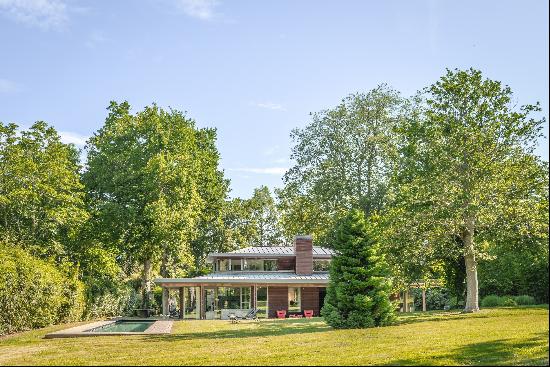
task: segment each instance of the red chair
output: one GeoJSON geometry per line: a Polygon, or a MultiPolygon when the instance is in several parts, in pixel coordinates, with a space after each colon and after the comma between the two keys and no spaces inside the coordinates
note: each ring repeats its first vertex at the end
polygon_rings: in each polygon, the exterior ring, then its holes
{"type": "Polygon", "coordinates": [[[279,310],[275,311],[277,312],[277,318],[282,319],[286,318],[286,310],[279,310]]]}
{"type": "Polygon", "coordinates": [[[313,310],[304,310],[304,316],[307,318],[312,318],[313,316],[313,310]]]}

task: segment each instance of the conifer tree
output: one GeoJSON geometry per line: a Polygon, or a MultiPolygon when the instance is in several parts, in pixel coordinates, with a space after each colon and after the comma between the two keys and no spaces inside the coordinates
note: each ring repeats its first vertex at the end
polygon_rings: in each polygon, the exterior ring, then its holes
{"type": "Polygon", "coordinates": [[[321,313],[327,323],[334,328],[363,328],[390,325],[394,320],[394,306],[390,300],[391,288],[391,283],[389,271],[382,254],[362,211],[353,210],[336,225],[334,248],[338,254],[332,260],[330,271],[330,280],[324,306],[321,313]]]}

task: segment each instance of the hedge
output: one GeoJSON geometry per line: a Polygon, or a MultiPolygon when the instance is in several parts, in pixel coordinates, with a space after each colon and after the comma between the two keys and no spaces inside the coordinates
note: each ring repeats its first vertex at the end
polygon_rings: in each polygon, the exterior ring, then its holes
{"type": "Polygon", "coordinates": [[[75,321],[81,318],[85,306],[84,293],[84,285],[73,276],[68,276],[54,265],[34,257],[17,247],[8,245],[0,242],[0,335],[36,328],[44,327],[52,324],[75,321]]]}

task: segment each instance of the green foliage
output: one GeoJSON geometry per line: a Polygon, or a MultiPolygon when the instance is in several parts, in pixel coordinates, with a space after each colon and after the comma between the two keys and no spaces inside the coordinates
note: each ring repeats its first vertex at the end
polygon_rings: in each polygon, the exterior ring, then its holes
{"type": "Polygon", "coordinates": [[[416,277],[431,265],[445,259],[464,256],[466,262],[467,294],[466,309],[477,310],[477,288],[475,266],[478,260],[485,257],[490,246],[501,246],[504,233],[520,229],[519,235],[533,238],[533,242],[540,241],[548,227],[542,224],[549,214],[539,209],[547,206],[543,192],[548,190],[548,183],[540,175],[541,162],[532,153],[544,121],[535,117],[540,110],[539,105],[526,105],[516,109],[511,89],[497,81],[483,78],[480,71],[471,69],[449,71],[438,81],[426,89],[424,94],[413,100],[414,110],[399,128],[399,153],[391,183],[390,204],[385,210],[386,243],[390,250],[392,264],[398,266],[404,259],[411,260],[410,268],[416,269],[417,273],[406,269],[402,273],[416,277]]]}
{"type": "MultiPolygon", "coordinates": [[[[428,311],[435,310],[443,310],[451,305],[450,292],[445,288],[430,288],[426,290],[426,307],[428,311]]],[[[422,310],[422,290],[417,288],[410,290],[414,297],[415,310],[422,310]]]]}
{"type": "Polygon", "coordinates": [[[71,258],[71,243],[76,240],[80,228],[88,216],[84,206],[84,193],[80,178],[78,159],[78,152],[73,145],[62,144],[58,133],[44,122],[36,122],[27,130],[19,130],[16,124],[3,125],[0,121],[0,237],[15,240],[33,254],[42,258],[54,257],[58,262],[71,258]]]}
{"type": "Polygon", "coordinates": [[[69,322],[79,320],[84,312],[84,285],[72,275],[68,276],[56,268],[53,264],[37,259],[16,246],[2,242],[0,246],[0,335],[7,334],[23,330],[42,327],[61,322],[69,322]]]}
{"type": "Polygon", "coordinates": [[[247,246],[275,246],[284,244],[285,241],[281,225],[279,212],[269,188],[264,186],[255,189],[253,194],[250,199],[235,198],[227,202],[224,211],[224,219],[226,231],[226,244],[232,249],[241,248],[247,246]]]}
{"type": "Polygon", "coordinates": [[[395,145],[392,136],[392,129],[397,123],[402,102],[399,93],[383,84],[366,93],[353,94],[343,99],[341,104],[332,109],[312,114],[312,120],[305,128],[293,130],[291,136],[295,144],[293,148],[291,157],[296,163],[284,176],[285,187],[277,192],[287,238],[298,233],[312,233],[316,242],[330,244],[331,240],[327,238],[336,222],[352,208],[362,209],[368,214],[380,209],[384,204],[390,160],[395,145]]]}
{"type": "Polygon", "coordinates": [[[489,296],[484,297],[481,302],[482,307],[496,307],[502,305],[502,301],[501,297],[494,295],[487,295],[489,296]]]}
{"type": "Polygon", "coordinates": [[[191,270],[200,267],[215,242],[212,237],[219,233],[221,210],[227,189],[227,184],[218,168],[219,155],[215,146],[216,132],[212,129],[196,129],[195,122],[176,110],[165,111],[154,104],[135,114],[130,114],[130,105],[126,102],[118,104],[112,101],[104,126],[89,140],[88,168],[83,177],[89,196],[95,231],[102,241],[115,244],[122,263],[129,268],[138,263],[143,264],[142,285],[145,295],[143,299],[145,308],[149,300],[150,279],[154,266],[161,262],[160,270],[164,277],[178,270],[191,270]]]}
{"type": "Polygon", "coordinates": [[[331,261],[329,284],[325,301],[321,314],[329,325],[335,328],[361,328],[390,325],[394,320],[394,306],[390,300],[390,295],[392,286],[389,277],[389,272],[377,243],[367,225],[363,211],[353,210],[340,221],[336,228],[334,247],[338,254],[331,261]]]}
{"type": "Polygon", "coordinates": [[[528,295],[514,296],[508,296],[488,295],[482,299],[481,303],[483,307],[496,307],[500,306],[507,307],[512,307],[520,305],[525,306],[530,305],[534,305],[537,303],[534,297],[528,295]]]}
{"type": "Polygon", "coordinates": [[[513,298],[517,305],[534,305],[537,303],[535,298],[531,296],[527,295],[522,295],[513,297],[513,298]]]}

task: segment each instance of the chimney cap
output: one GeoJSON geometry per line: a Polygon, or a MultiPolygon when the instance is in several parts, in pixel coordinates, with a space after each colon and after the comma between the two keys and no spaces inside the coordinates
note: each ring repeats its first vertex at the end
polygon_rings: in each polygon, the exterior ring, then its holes
{"type": "Polygon", "coordinates": [[[312,236],[310,235],[296,235],[295,238],[295,240],[303,239],[306,240],[312,240],[312,236]]]}

